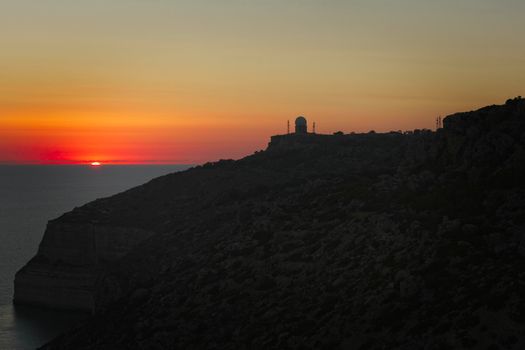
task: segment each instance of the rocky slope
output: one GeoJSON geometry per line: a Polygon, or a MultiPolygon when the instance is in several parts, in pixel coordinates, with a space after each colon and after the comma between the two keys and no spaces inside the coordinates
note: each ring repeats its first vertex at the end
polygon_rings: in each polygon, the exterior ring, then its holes
{"type": "MultiPolygon", "coordinates": [[[[90,203],[57,220],[57,225],[73,219],[75,226],[91,223],[96,231],[106,227],[125,228],[147,232],[140,244],[131,244],[105,261],[96,276],[92,292],[95,314],[87,323],[49,343],[45,349],[133,349],[244,348],[439,349],[462,348],[489,349],[521,349],[525,347],[525,186],[525,100],[513,99],[504,105],[448,116],[439,132],[420,131],[404,133],[316,136],[293,135],[274,138],[267,150],[238,161],[222,161],[163,177],[119,195],[90,203]]],[[[67,257],[71,251],[49,241],[40,248],[67,257]]],[[[107,245],[121,244],[120,238],[107,245]]]]}
{"type": "Polygon", "coordinates": [[[93,220],[88,216],[78,217],[76,211],[57,219],[49,222],[36,256],[15,275],[15,285],[14,302],[18,304],[27,304],[62,309],[72,310],[93,311],[95,305],[93,297],[93,288],[97,275],[111,262],[122,257],[136,244],[150,236],[152,232],[138,228],[123,226],[105,225],[93,220]]]}

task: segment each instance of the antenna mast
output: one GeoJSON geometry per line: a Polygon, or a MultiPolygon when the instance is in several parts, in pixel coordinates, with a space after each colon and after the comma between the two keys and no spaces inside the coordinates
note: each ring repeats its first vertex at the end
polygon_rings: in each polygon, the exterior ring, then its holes
{"type": "Polygon", "coordinates": [[[439,115],[436,119],[436,130],[437,130],[443,127],[442,121],[442,117],[440,116],[439,115]]]}

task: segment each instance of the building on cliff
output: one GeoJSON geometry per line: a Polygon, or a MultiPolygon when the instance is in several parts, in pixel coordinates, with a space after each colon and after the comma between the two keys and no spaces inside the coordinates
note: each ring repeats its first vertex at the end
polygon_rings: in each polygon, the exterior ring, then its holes
{"type": "Polygon", "coordinates": [[[306,134],[307,132],[307,119],[302,116],[300,116],[296,118],[295,123],[295,133],[298,134],[306,134]]]}

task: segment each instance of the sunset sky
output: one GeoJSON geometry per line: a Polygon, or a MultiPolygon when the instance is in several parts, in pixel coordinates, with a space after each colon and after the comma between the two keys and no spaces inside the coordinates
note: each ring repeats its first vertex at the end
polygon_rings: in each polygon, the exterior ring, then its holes
{"type": "Polygon", "coordinates": [[[286,132],[286,122],[301,114],[317,124],[319,133],[433,128],[435,116],[496,104],[525,93],[525,1],[521,0],[225,0],[33,0],[0,0],[0,163],[87,163],[93,161],[109,163],[196,163],[223,158],[238,158],[266,147],[270,135],[286,132]]]}

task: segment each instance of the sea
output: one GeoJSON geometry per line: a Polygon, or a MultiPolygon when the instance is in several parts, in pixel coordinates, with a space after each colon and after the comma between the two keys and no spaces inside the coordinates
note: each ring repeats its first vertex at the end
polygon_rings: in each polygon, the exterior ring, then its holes
{"type": "Polygon", "coordinates": [[[24,306],[16,306],[12,305],[14,275],[36,253],[48,220],[56,218],[62,214],[95,199],[109,196],[141,184],[159,176],[187,169],[190,165],[104,165],[96,167],[88,165],[0,165],[0,350],[21,350],[36,349],[61,333],[74,326],[86,318],[87,314],[55,311],[34,307],[24,306]]]}

